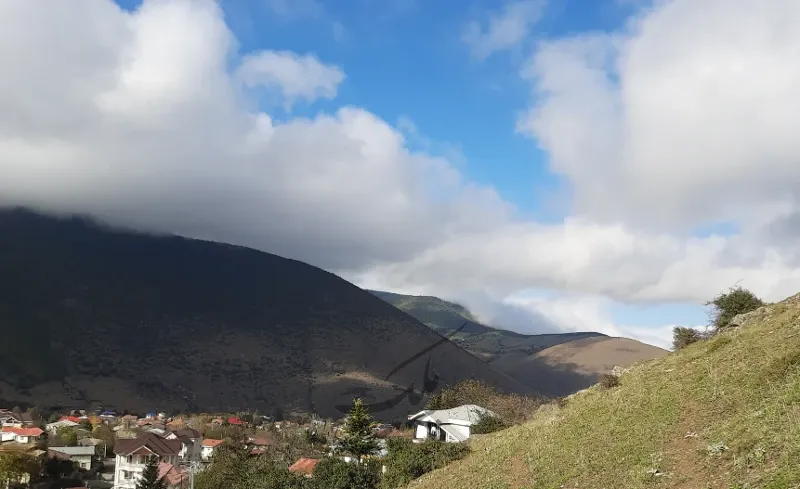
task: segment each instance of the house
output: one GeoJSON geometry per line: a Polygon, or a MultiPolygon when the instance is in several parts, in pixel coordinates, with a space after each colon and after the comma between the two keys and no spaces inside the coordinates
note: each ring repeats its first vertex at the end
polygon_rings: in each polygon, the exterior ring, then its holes
{"type": "Polygon", "coordinates": [[[134,415],[123,415],[121,419],[121,423],[129,427],[136,423],[138,419],[138,417],[134,415]]]}
{"type": "Polygon", "coordinates": [[[166,423],[166,427],[171,431],[175,431],[186,427],[186,423],[183,417],[177,417],[172,419],[166,423]]]}
{"type": "Polygon", "coordinates": [[[145,433],[133,439],[118,439],[115,446],[114,451],[116,458],[114,480],[114,489],[134,489],[137,481],[149,460],[154,458],[160,461],[174,466],[178,464],[181,445],[180,440],[170,440],[152,433],[145,433]]]}
{"type": "Polygon", "coordinates": [[[57,434],[60,429],[67,428],[73,428],[79,426],[79,423],[70,420],[65,418],[63,418],[60,420],[52,423],[48,423],[45,427],[47,432],[53,434],[53,435],[57,434]]]}
{"type": "Polygon", "coordinates": [[[34,427],[36,423],[36,421],[31,413],[25,412],[19,414],[19,418],[22,423],[23,427],[34,427]]]}
{"type": "Polygon", "coordinates": [[[408,417],[409,421],[413,421],[415,426],[414,442],[420,442],[426,439],[430,438],[448,442],[462,442],[469,438],[472,425],[476,423],[484,416],[489,415],[493,417],[494,413],[483,407],[472,404],[468,404],[445,410],[425,410],[408,417]]]}
{"type": "Polygon", "coordinates": [[[277,445],[277,441],[273,437],[268,434],[263,434],[256,437],[249,437],[246,443],[246,448],[256,449],[257,448],[261,449],[277,445]]]}
{"type": "Polygon", "coordinates": [[[190,474],[185,468],[175,465],[163,462],[158,464],[158,478],[165,480],[167,489],[182,489],[190,487],[190,474]]]}
{"type": "Polygon", "coordinates": [[[212,457],[214,452],[216,448],[223,443],[223,440],[211,439],[203,439],[201,446],[201,460],[208,460],[212,457]]]}
{"type": "Polygon", "coordinates": [[[246,424],[241,418],[233,416],[227,418],[227,422],[229,425],[238,426],[245,426],[246,424]]]}
{"type": "Polygon", "coordinates": [[[11,441],[22,444],[35,443],[43,438],[44,431],[39,428],[27,428],[3,427],[1,432],[0,441],[4,442],[11,441]]]}
{"type": "Polygon", "coordinates": [[[0,424],[2,427],[6,427],[23,428],[23,422],[21,416],[10,411],[2,410],[0,413],[0,424]]]}
{"type": "Polygon", "coordinates": [[[312,458],[301,458],[290,466],[288,470],[293,473],[302,475],[306,477],[312,477],[314,469],[320,460],[312,458]]]}
{"type": "Polygon", "coordinates": [[[48,447],[48,457],[53,457],[64,460],[69,460],[76,463],[79,468],[90,470],[95,456],[95,447],[91,446],[76,446],[68,447],[48,447]]]}
{"type": "Polygon", "coordinates": [[[177,440],[181,441],[182,447],[179,456],[181,460],[196,460],[201,457],[202,447],[202,439],[199,431],[189,428],[185,428],[168,433],[165,437],[171,440],[177,440]]]}

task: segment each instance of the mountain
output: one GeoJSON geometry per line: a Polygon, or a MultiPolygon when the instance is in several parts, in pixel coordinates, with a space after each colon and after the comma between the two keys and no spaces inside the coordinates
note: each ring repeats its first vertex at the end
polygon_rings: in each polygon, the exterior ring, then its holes
{"type": "Polygon", "coordinates": [[[616,338],[604,336],[590,336],[560,343],[532,354],[520,352],[511,352],[500,356],[490,365],[524,383],[536,386],[537,391],[553,396],[565,396],[586,388],[599,381],[601,376],[610,372],[615,366],[626,367],[641,361],[661,357],[667,354],[666,350],[626,338],[616,338]]]}
{"type": "Polygon", "coordinates": [[[626,338],[612,338],[597,332],[583,332],[552,334],[526,335],[481,324],[470,311],[463,306],[434,297],[405,295],[379,291],[369,291],[377,296],[419,320],[434,330],[443,334],[468,351],[486,361],[493,367],[505,373],[542,394],[550,396],[561,396],[570,394],[596,383],[602,374],[609,373],[614,366],[626,367],[636,362],[665,355],[665,350],[626,338]]]}
{"type": "Polygon", "coordinates": [[[52,406],[97,404],[122,410],[218,410],[257,409],[262,412],[293,409],[314,411],[326,416],[338,416],[354,396],[362,396],[381,420],[401,417],[421,406],[423,393],[468,378],[479,378],[508,392],[529,392],[529,388],[502,374],[405,313],[336,276],[307,264],[242,247],[170,236],[155,236],[101,226],[87,219],[47,217],[24,210],[0,210],[0,336],[5,349],[0,358],[0,402],[52,406]]]}
{"type": "Polygon", "coordinates": [[[595,386],[564,401],[542,407],[529,423],[472,440],[470,455],[409,485],[414,489],[495,487],[544,489],[557,487],[606,488],[791,488],[800,487],[800,464],[798,414],[800,391],[800,294],[736,317],[732,327],[716,335],[658,359],[639,364],[620,377],[618,387],[595,386]]]}
{"type": "Polygon", "coordinates": [[[372,290],[370,292],[417,319],[436,331],[446,336],[475,355],[490,361],[501,355],[512,353],[520,353],[533,354],[546,348],[565,342],[585,337],[604,336],[600,333],[587,332],[529,335],[522,334],[480,323],[468,309],[461,305],[430,296],[415,296],[372,290]]]}

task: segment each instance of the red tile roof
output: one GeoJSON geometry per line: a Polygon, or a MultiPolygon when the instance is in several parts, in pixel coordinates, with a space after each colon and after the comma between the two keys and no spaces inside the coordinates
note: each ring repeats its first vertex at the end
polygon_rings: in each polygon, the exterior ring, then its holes
{"type": "Polygon", "coordinates": [[[223,440],[211,439],[204,439],[202,442],[202,446],[205,447],[215,447],[223,443],[223,440]]]}
{"type": "Polygon", "coordinates": [[[37,437],[42,435],[45,432],[39,428],[23,428],[5,427],[1,430],[4,432],[10,432],[20,436],[37,437]]]}
{"type": "Polygon", "coordinates": [[[60,421],[67,420],[76,423],[78,423],[82,420],[78,417],[74,416],[66,416],[61,418],[60,417],[60,421]]]}
{"type": "Polygon", "coordinates": [[[120,455],[130,455],[144,448],[155,454],[160,456],[173,455],[178,455],[182,447],[180,440],[169,440],[154,433],[145,433],[134,439],[118,439],[114,448],[114,453],[120,455]]]}
{"type": "Polygon", "coordinates": [[[165,478],[169,486],[178,486],[189,478],[189,474],[187,470],[161,461],[158,466],[158,478],[165,478]]]}
{"type": "Polygon", "coordinates": [[[227,421],[228,421],[229,424],[234,425],[241,425],[245,424],[244,421],[237,417],[228,417],[227,421]]]}
{"type": "Polygon", "coordinates": [[[256,446],[272,446],[277,444],[276,440],[270,437],[265,437],[254,437],[249,439],[248,444],[256,446]]]}
{"type": "Polygon", "coordinates": [[[307,458],[301,458],[289,467],[288,471],[295,473],[303,474],[307,476],[311,476],[315,467],[319,463],[319,459],[307,458]]]}

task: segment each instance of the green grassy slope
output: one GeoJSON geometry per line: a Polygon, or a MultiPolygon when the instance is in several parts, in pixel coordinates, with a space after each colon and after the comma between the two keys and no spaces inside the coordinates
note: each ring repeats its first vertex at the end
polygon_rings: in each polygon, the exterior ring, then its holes
{"type": "Polygon", "coordinates": [[[607,390],[596,386],[572,396],[563,406],[549,405],[542,408],[530,423],[470,441],[473,451],[468,457],[412,483],[411,488],[487,489],[516,488],[742,488],[785,489],[800,487],[800,295],[761,309],[750,323],[662,358],[638,365],[620,378],[621,386],[607,390]]]}

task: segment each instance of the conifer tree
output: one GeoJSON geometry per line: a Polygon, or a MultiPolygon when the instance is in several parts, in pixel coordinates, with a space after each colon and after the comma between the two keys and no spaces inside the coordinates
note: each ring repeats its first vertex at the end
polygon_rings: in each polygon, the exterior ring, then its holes
{"type": "Polygon", "coordinates": [[[136,484],[136,489],[167,489],[167,484],[163,477],[161,478],[158,477],[158,460],[154,457],[149,460],[146,465],[141,477],[136,484]]]}
{"type": "Polygon", "coordinates": [[[361,398],[355,398],[353,404],[353,406],[349,412],[344,424],[344,435],[340,442],[342,450],[351,454],[360,462],[363,456],[373,454],[378,451],[378,444],[373,429],[376,425],[369,414],[368,410],[364,407],[361,398]]]}

